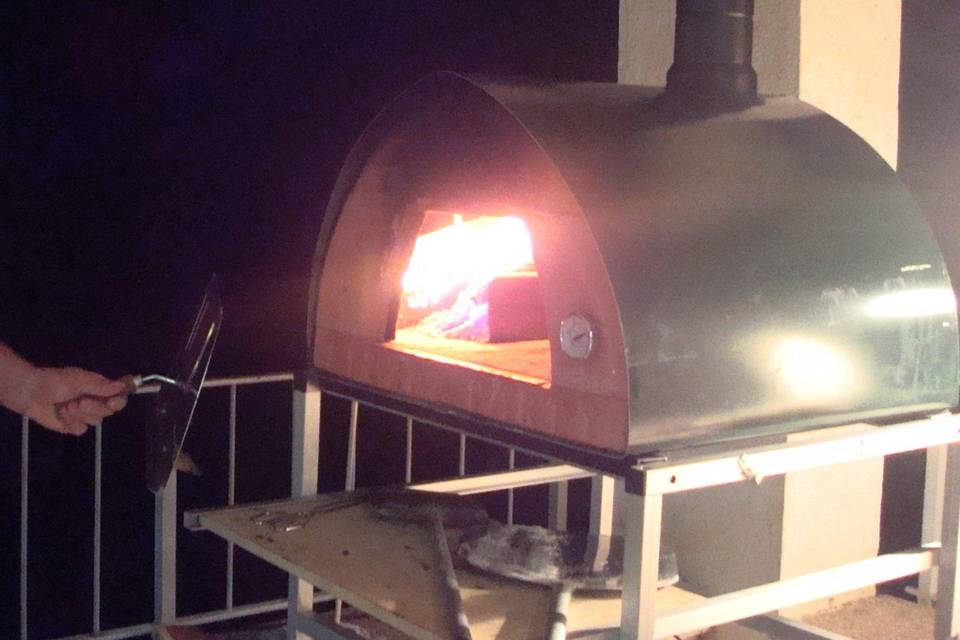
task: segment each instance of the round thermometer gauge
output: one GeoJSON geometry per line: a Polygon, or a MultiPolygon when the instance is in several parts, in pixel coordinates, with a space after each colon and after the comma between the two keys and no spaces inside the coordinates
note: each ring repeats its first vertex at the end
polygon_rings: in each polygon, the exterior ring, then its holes
{"type": "Polygon", "coordinates": [[[560,344],[564,353],[573,359],[586,359],[590,354],[594,346],[595,334],[591,323],[581,315],[574,314],[563,319],[560,324],[560,344]]]}

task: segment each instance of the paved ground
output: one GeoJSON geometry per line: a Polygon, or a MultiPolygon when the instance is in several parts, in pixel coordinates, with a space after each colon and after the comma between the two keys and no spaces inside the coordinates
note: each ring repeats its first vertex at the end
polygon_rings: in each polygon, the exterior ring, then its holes
{"type": "MultiPolygon", "coordinates": [[[[886,595],[864,599],[804,618],[805,623],[854,640],[933,640],[934,608],[886,595]]],[[[726,625],[702,636],[702,640],[776,640],[771,636],[735,625],[726,625]]]]}
{"type": "MultiPolygon", "coordinates": [[[[933,609],[887,595],[880,596],[865,599],[805,618],[803,622],[854,640],[933,640],[933,609]]],[[[171,635],[176,640],[284,640],[286,636],[282,628],[214,633],[203,633],[199,629],[180,627],[171,635]]],[[[771,636],[736,625],[726,625],[701,635],[701,640],[779,640],[771,636]]],[[[401,637],[387,627],[369,619],[364,619],[362,637],[386,640],[401,637]]]]}
{"type": "Polygon", "coordinates": [[[881,595],[873,598],[868,598],[842,606],[833,611],[823,612],[807,618],[806,622],[857,640],[933,640],[934,611],[932,607],[920,605],[887,595],[881,595]]]}

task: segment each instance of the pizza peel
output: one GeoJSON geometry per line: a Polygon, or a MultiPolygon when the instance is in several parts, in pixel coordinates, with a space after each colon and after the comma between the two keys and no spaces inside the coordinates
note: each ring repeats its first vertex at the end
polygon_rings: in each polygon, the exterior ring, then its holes
{"type": "Polygon", "coordinates": [[[214,275],[208,283],[185,345],[178,354],[172,370],[172,376],[128,376],[134,389],[144,382],[159,381],[159,389],[148,417],[146,444],[145,478],[148,488],[157,494],[166,485],[181,449],[195,410],[200,391],[207,373],[223,316],[221,295],[217,279],[214,275]]]}

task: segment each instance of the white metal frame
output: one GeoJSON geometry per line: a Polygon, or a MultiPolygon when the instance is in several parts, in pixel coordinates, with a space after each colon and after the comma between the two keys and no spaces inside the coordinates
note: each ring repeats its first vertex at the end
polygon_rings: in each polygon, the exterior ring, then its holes
{"type": "MultiPolygon", "coordinates": [[[[927,449],[925,460],[925,481],[923,507],[921,545],[934,544],[940,540],[943,523],[943,498],[945,490],[946,478],[947,447],[942,445],[927,449]]],[[[919,602],[932,605],[936,600],[938,569],[934,566],[930,571],[921,572],[916,593],[909,586],[907,591],[913,593],[919,602]]]]}
{"type": "MultiPolygon", "coordinates": [[[[310,381],[297,379],[294,384],[293,421],[293,451],[291,481],[291,497],[304,497],[316,494],[318,485],[320,405],[321,398],[319,389],[310,381]]],[[[288,579],[288,608],[287,619],[296,621],[306,616],[311,616],[314,599],[314,588],[310,583],[291,574],[288,579]]],[[[306,640],[310,636],[299,631],[296,624],[288,624],[288,639],[293,640],[306,640]]],[[[355,428],[355,409],[351,414],[351,429],[355,428]]]]}
{"type": "Polygon", "coordinates": [[[942,514],[942,545],[940,562],[938,564],[938,586],[936,603],[935,640],[956,638],[960,633],[960,590],[958,554],[958,544],[960,540],[960,469],[960,444],[952,443],[947,449],[944,496],[942,514]]]}
{"type": "MultiPolygon", "coordinates": [[[[468,434],[433,422],[427,424],[458,433],[458,478],[414,485],[419,489],[465,495],[503,490],[507,492],[507,522],[513,522],[514,489],[545,484],[551,484],[550,522],[559,528],[566,527],[566,487],[569,480],[592,477],[593,473],[571,465],[559,465],[529,469],[515,470],[515,449],[508,447],[508,471],[481,476],[465,477],[468,434]]],[[[294,380],[294,411],[292,473],[292,498],[316,494],[320,424],[320,409],[323,395],[328,394],[351,402],[345,474],[345,491],[354,491],[356,480],[356,457],[360,400],[322,389],[306,375],[294,380]]],[[[354,635],[341,626],[332,627],[313,614],[312,602],[316,601],[313,585],[291,574],[289,578],[287,636],[289,640],[354,640],[354,635]]],[[[405,417],[405,483],[410,485],[412,478],[412,445],[415,417],[370,403],[373,408],[405,417]]],[[[334,624],[339,626],[341,601],[335,600],[334,624]]]]}
{"type": "MultiPolygon", "coordinates": [[[[550,488],[549,526],[556,528],[566,527],[567,483],[574,478],[592,477],[591,529],[595,532],[627,532],[629,552],[622,637],[649,639],[687,628],[750,616],[798,602],[796,592],[820,589],[815,597],[838,591],[921,572],[920,600],[937,601],[937,640],[958,637],[958,574],[957,551],[960,523],[960,416],[944,416],[881,428],[866,434],[743,451],[677,463],[659,462],[634,469],[626,479],[603,476],[566,464],[514,471],[516,450],[508,447],[508,472],[427,484],[424,488],[462,493],[507,490],[508,520],[512,521],[514,488],[546,483],[550,488]],[[928,451],[922,550],[885,556],[799,578],[713,598],[685,613],[657,619],[647,594],[655,583],[663,495],[727,483],[753,481],[791,471],[924,448],[928,451]],[[934,549],[941,538],[944,546],[940,554],[934,549]]],[[[331,599],[299,581],[290,581],[291,598],[238,607],[232,602],[233,545],[228,545],[227,571],[228,581],[225,609],[185,617],[176,615],[176,475],[156,499],[155,541],[155,620],[117,629],[102,630],[100,590],[101,476],[102,431],[95,432],[94,543],[94,591],[91,634],[72,637],[119,640],[157,631],[161,623],[202,624],[287,608],[296,637],[348,637],[352,634],[332,632],[312,618],[310,603],[331,599]]],[[[316,492],[321,394],[327,393],[351,400],[348,474],[344,488],[352,489],[355,482],[357,424],[360,401],[321,389],[305,378],[294,383],[292,495],[309,495],[316,492]]],[[[27,589],[29,469],[29,421],[23,417],[21,444],[21,578],[20,639],[28,640],[27,589]]],[[[230,387],[228,506],[234,503],[237,389],[245,385],[294,382],[293,373],[208,380],[205,387],[230,387]]],[[[413,450],[414,416],[405,415],[404,480],[410,484],[413,450]]],[[[472,437],[441,424],[427,423],[460,434],[458,469],[464,475],[467,444],[472,437]]],[[[793,623],[766,616],[760,626],[800,629],[793,623]]],[[[806,630],[794,631],[792,637],[819,637],[806,630]]],[[[140,393],[156,393],[156,387],[146,386],[140,393]]],[[[605,630],[608,637],[620,635],[616,630],[605,630]]]]}
{"type": "Polygon", "coordinates": [[[817,440],[783,444],[672,464],[664,462],[635,468],[626,493],[627,522],[621,638],[653,640],[747,618],[817,599],[940,567],[940,584],[936,607],[936,640],[956,639],[958,633],[957,554],[960,529],[960,439],[960,415],[945,414],[934,418],[898,424],[854,435],[826,436],[817,440]],[[717,596],[659,618],[654,608],[663,495],[738,482],[761,482],[765,478],[792,472],[947,445],[946,491],[942,496],[942,549],[925,548],[910,552],[888,554],[806,575],[717,596]]]}
{"type": "MultiPolygon", "coordinates": [[[[591,529],[596,532],[625,531],[624,587],[620,632],[597,630],[600,634],[625,640],[654,640],[672,637],[729,622],[754,618],[786,607],[918,573],[924,575],[939,565],[941,575],[936,614],[936,640],[955,639],[960,629],[958,598],[960,571],[957,556],[960,527],[960,416],[948,414],[874,429],[853,435],[837,435],[829,429],[822,438],[723,453],[676,462],[662,461],[635,467],[625,479],[594,475],[591,511],[591,529]],[[738,482],[760,483],[765,478],[792,472],[935,447],[947,447],[946,494],[926,497],[932,502],[940,502],[943,521],[942,550],[931,548],[895,553],[705,599],[668,615],[657,617],[655,608],[663,500],[665,495],[738,482]]],[[[418,488],[465,494],[551,483],[551,525],[565,526],[565,482],[594,474],[567,464],[431,483],[418,488]]],[[[300,640],[307,633],[320,640],[349,637],[291,604],[291,637],[300,640]]],[[[836,638],[836,634],[823,633],[770,616],[762,626],[784,630],[793,638],[836,638]]],[[[351,442],[356,438],[356,425],[351,421],[351,442]]],[[[319,407],[319,389],[313,399],[319,407]]],[[[291,592],[291,602],[300,594],[291,592]]]]}

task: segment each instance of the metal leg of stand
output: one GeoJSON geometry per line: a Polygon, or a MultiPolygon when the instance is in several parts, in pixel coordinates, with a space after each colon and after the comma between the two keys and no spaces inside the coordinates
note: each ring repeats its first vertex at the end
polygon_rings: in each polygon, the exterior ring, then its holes
{"type": "MultiPolygon", "coordinates": [[[[925,545],[940,542],[942,531],[942,517],[944,501],[945,479],[945,472],[947,452],[947,446],[940,446],[926,449],[925,480],[923,499],[922,533],[921,544],[925,545]]],[[[931,604],[936,601],[937,589],[937,577],[938,569],[935,567],[928,571],[922,572],[919,576],[917,595],[918,603],[931,604]]]]}
{"type": "Polygon", "coordinates": [[[623,527],[623,519],[624,483],[623,479],[598,474],[592,478],[591,491],[590,526],[590,533],[596,535],[613,535],[622,533],[623,527]]]}
{"type": "Polygon", "coordinates": [[[177,471],[173,470],[165,486],[155,496],[155,517],[154,592],[154,612],[155,622],[159,624],[167,624],[176,620],[176,591],[177,573],[176,568],[177,540],[177,471]]]}
{"type": "Polygon", "coordinates": [[[934,636],[936,640],[952,640],[960,635],[960,563],[958,563],[958,542],[960,542],[960,444],[950,444],[947,450],[946,470],[943,503],[943,511],[942,546],[939,559],[938,584],[934,636]]]}
{"type": "Polygon", "coordinates": [[[654,640],[654,630],[656,617],[655,604],[659,560],[663,499],[662,495],[641,495],[624,493],[626,539],[624,552],[621,627],[621,640],[654,640]]]}
{"type": "Polygon", "coordinates": [[[549,484],[548,526],[548,528],[555,530],[566,530],[568,521],[568,497],[569,481],[561,481],[549,484]]]}
{"type": "MultiPolygon", "coordinates": [[[[295,498],[316,494],[318,485],[319,445],[321,390],[310,381],[305,379],[297,379],[294,384],[293,409],[293,434],[292,443],[293,453],[291,479],[291,495],[295,498]]],[[[298,630],[300,616],[312,616],[314,587],[309,583],[290,575],[288,586],[288,613],[287,636],[289,640],[305,640],[310,636],[298,630]]]]}

